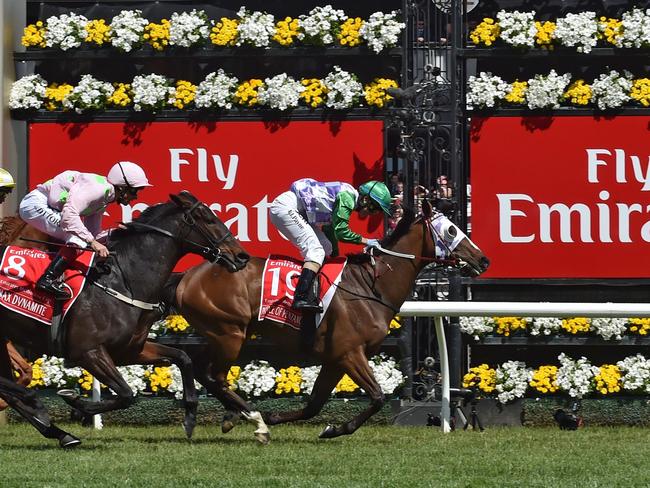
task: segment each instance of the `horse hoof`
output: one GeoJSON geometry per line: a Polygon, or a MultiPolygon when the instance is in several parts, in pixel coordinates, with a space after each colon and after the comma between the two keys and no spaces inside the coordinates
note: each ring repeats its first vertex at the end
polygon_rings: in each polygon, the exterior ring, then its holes
{"type": "Polygon", "coordinates": [[[195,418],[191,416],[187,417],[187,415],[183,423],[183,427],[185,432],[188,439],[191,439],[192,437],[196,422],[195,418]]]}
{"type": "Polygon", "coordinates": [[[322,431],[319,435],[319,438],[324,439],[329,438],[333,438],[339,436],[336,432],[336,428],[335,427],[331,425],[327,425],[322,431]]]}
{"type": "Polygon", "coordinates": [[[76,391],[72,389],[62,389],[57,391],[57,395],[58,395],[64,399],[73,399],[77,397],[78,395],[76,391]]]}
{"type": "Polygon", "coordinates": [[[222,433],[224,433],[225,434],[229,432],[235,427],[235,423],[230,420],[228,420],[224,419],[221,424],[222,433]]]}
{"type": "Polygon", "coordinates": [[[75,437],[70,434],[65,434],[64,436],[59,439],[59,443],[60,447],[66,449],[75,447],[81,444],[81,440],[75,437]]]}
{"type": "Polygon", "coordinates": [[[255,436],[258,442],[263,445],[268,445],[270,442],[270,433],[268,432],[255,432],[255,436]]]}

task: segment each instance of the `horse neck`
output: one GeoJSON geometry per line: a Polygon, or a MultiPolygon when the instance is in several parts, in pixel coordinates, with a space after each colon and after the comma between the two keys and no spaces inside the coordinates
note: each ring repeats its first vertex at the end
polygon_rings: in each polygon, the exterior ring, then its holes
{"type": "Polygon", "coordinates": [[[414,230],[404,236],[392,246],[390,250],[404,254],[416,255],[416,259],[411,259],[383,254],[376,259],[377,289],[385,299],[398,309],[410,295],[417,277],[424,267],[429,263],[423,258],[424,242],[422,233],[414,230]]]}

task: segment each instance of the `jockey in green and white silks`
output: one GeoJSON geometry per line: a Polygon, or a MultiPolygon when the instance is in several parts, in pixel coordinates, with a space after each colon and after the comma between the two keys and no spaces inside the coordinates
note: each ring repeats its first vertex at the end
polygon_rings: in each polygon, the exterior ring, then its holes
{"type": "Polygon", "coordinates": [[[374,247],[380,243],[377,239],[367,238],[351,230],[349,226],[350,217],[353,211],[357,211],[361,217],[380,212],[390,215],[391,199],[390,192],[384,183],[377,181],[369,181],[361,185],[358,190],[348,183],[342,182],[320,182],[310,178],[303,178],[292,183],[290,190],[279,195],[272,203],[270,209],[270,219],[279,231],[298,247],[305,262],[294,295],[293,308],[301,310],[321,311],[316,276],[326,256],[338,256],[338,241],[374,247]]]}

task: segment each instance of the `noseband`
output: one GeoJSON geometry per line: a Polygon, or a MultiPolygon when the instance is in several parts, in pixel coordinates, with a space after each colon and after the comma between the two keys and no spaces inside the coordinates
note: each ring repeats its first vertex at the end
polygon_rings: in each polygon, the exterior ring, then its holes
{"type": "Polygon", "coordinates": [[[208,242],[208,246],[204,246],[184,237],[178,236],[166,230],[156,226],[135,221],[124,224],[127,228],[131,228],[139,232],[149,231],[157,233],[173,239],[183,244],[189,244],[192,252],[200,255],[211,262],[216,263],[223,261],[234,266],[234,263],[219,247],[225,240],[233,236],[229,230],[220,238],[215,240],[203,226],[199,225],[192,214],[203,203],[197,200],[190,208],[184,210],[183,223],[191,229],[195,229],[208,242]]]}

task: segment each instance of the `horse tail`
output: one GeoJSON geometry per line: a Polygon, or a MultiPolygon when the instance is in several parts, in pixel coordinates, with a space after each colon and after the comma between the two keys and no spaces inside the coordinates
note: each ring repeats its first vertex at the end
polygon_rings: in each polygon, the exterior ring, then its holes
{"type": "Polygon", "coordinates": [[[173,273],[164,285],[161,296],[161,306],[163,310],[163,316],[178,314],[178,305],[176,299],[176,290],[185,273],[173,273]]]}

